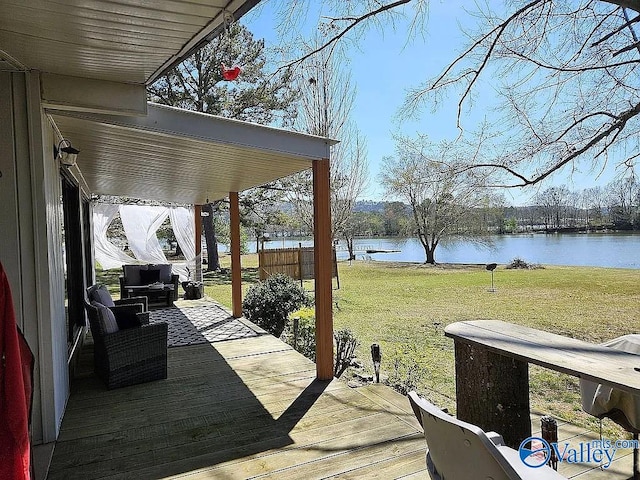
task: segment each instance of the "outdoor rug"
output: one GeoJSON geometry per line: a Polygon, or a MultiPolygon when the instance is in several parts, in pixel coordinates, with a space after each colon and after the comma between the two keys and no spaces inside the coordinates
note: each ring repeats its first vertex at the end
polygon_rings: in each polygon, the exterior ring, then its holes
{"type": "Polygon", "coordinates": [[[251,328],[246,320],[233,318],[226,309],[212,302],[207,305],[191,306],[193,307],[177,306],[150,311],[150,323],[164,322],[168,323],[168,347],[174,347],[216,342],[257,336],[261,333],[257,327],[251,328]]]}

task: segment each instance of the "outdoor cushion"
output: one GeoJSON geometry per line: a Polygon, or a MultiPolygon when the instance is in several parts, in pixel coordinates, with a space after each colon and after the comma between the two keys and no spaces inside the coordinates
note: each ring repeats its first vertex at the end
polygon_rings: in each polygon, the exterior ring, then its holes
{"type": "Polygon", "coordinates": [[[150,268],[146,270],[139,270],[140,280],[141,285],[149,285],[160,281],[160,270],[155,268],[150,268]]]}
{"type": "Polygon", "coordinates": [[[110,309],[104,305],[96,301],[92,301],[90,304],[97,308],[98,311],[100,328],[104,334],[116,333],[119,329],[114,313],[110,309]]]}
{"type": "Polygon", "coordinates": [[[128,264],[123,266],[123,272],[126,286],[132,285],[134,286],[143,284],[141,282],[140,270],[148,270],[148,265],[142,265],[128,264]]]}
{"type": "Polygon", "coordinates": [[[115,305],[108,290],[105,286],[101,285],[93,289],[90,294],[91,297],[90,300],[95,301],[107,307],[112,307],[115,305]]]}
{"type": "Polygon", "coordinates": [[[172,268],[171,264],[158,264],[154,265],[149,265],[148,270],[155,269],[159,270],[159,281],[166,284],[172,283],[172,268]]]}

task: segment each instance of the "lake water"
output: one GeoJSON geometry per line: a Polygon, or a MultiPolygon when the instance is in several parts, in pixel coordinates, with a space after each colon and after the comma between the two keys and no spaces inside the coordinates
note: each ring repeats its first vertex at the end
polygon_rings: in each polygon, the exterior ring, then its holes
{"type": "MultiPolygon", "coordinates": [[[[479,264],[492,263],[507,264],[517,257],[529,263],[553,265],[566,265],[629,268],[640,268],[640,234],[612,233],[589,233],[585,234],[525,234],[492,236],[493,246],[488,248],[464,242],[448,245],[438,245],[435,255],[437,263],[466,263],[479,264]]],[[[424,248],[416,238],[362,238],[354,241],[357,259],[364,259],[368,255],[375,261],[425,262],[424,248]],[[396,253],[382,253],[366,254],[366,249],[391,250],[400,250],[396,253]]],[[[265,248],[277,248],[298,246],[299,240],[287,240],[275,239],[265,244],[265,248]]],[[[345,244],[339,243],[337,255],[340,260],[347,257],[345,244]]],[[[301,241],[303,246],[313,245],[311,240],[301,241]]],[[[249,247],[255,249],[254,243],[249,247]]]]}

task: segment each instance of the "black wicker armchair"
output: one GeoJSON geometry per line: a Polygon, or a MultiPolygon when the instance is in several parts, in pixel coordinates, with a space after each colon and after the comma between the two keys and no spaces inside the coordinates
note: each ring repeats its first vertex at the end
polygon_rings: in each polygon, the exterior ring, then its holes
{"type": "Polygon", "coordinates": [[[141,303],[126,305],[115,305],[109,308],[95,300],[85,303],[94,344],[94,370],[97,376],[103,380],[109,389],[117,388],[140,383],[167,378],[167,341],[168,329],[166,323],[148,324],[149,314],[141,303]]]}

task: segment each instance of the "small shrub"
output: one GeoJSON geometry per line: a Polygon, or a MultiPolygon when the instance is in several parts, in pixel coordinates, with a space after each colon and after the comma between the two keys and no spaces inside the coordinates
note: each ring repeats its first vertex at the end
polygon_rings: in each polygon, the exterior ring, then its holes
{"type": "Polygon", "coordinates": [[[287,323],[288,315],[303,306],[308,306],[313,303],[304,289],[291,278],[283,274],[276,274],[269,277],[264,281],[254,285],[249,288],[243,302],[243,314],[248,319],[275,336],[280,337],[287,323]]]}
{"type": "Polygon", "coordinates": [[[305,307],[290,314],[290,318],[297,319],[297,331],[294,327],[293,322],[289,322],[281,338],[290,345],[297,351],[305,356],[315,362],[316,358],[316,345],[315,310],[310,307],[305,307]]]}
{"type": "Polygon", "coordinates": [[[350,365],[355,355],[355,350],[359,343],[352,331],[350,329],[346,328],[334,332],[334,337],[336,344],[336,356],[334,368],[334,376],[339,378],[350,365]]]}
{"type": "Polygon", "coordinates": [[[395,390],[404,395],[413,390],[416,390],[418,386],[427,375],[427,370],[416,361],[418,354],[416,346],[407,344],[395,350],[391,356],[391,369],[386,383],[395,390]]]}
{"type": "Polygon", "coordinates": [[[504,268],[509,269],[540,269],[545,268],[538,264],[530,264],[518,257],[516,257],[504,268]]]}
{"type": "Polygon", "coordinates": [[[525,261],[519,257],[515,257],[505,268],[510,269],[527,269],[529,268],[529,264],[525,261]]]}

